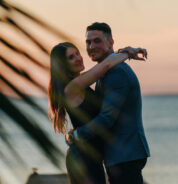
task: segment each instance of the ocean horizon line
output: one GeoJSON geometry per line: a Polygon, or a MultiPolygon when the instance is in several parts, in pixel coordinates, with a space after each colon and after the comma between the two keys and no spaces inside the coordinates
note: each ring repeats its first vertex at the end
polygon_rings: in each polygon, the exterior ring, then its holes
{"type": "MultiPolygon", "coordinates": [[[[141,93],[142,97],[146,97],[153,96],[151,97],[156,96],[154,97],[158,96],[162,97],[161,96],[163,97],[174,96],[178,96],[178,93],[142,93],[142,95],[141,93]]],[[[43,100],[48,99],[48,96],[40,96],[30,95],[26,95],[30,98],[43,99],[43,100]]],[[[2,94],[11,99],[19,99],[19,100],[23,98],[19,97],[16,97],[4,94],[2,94]]]]}

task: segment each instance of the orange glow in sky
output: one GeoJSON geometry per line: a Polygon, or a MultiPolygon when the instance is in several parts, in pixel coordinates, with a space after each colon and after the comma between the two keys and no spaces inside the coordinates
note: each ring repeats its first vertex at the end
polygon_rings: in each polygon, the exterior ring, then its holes
{"type": "MultiPolygon", "coordinates": [[[[178,5],[178,0],[165,1],[159,0],[151,0],[147,1],[139,0],[120,0],[122,1],[114,0],[95,0],[97,1],[89,0],[36,0],[9,0],[8,2],[14,3],[45,21],[59,30],[69,35],[77,43],[80,48],[81,52],[84,57],[86,68],[90,68],[93,64],[88,57],[85,50],[85,30],[88,25],[96,21],[108,23],[112,29],[115,42],[114,48],[117,49],[127,46],[142,47],[146,48],[148,52],[148,59],[146,63],[142,63],[139,61],[132,61],[128,62],[134,69],[141,83],[142,94],[178,94],[178,29],[178,13],[177,9],[178,5]]],[[[48,45],[51,48],[60,41],[54,37],[46,37],[48,45]]],[[[45,56],[40,56],[42,61],[46,63],[50,60],[45,56]]],[[[48,80],[44,76],[44,83],[41,78],[40,80],[43,86],[45,86],[48,80]]]]}

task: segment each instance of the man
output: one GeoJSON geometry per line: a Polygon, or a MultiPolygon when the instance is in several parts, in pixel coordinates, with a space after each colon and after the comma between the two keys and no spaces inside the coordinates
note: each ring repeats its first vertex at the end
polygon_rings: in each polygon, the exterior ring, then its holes
{"type": "MultiPolygon", "coordinates": [[[[96,87],[96,91],[103,99],[101,110],[99,114],[89,123],[79,128],[73,132],[74,139],[79,140],[86,140],[93,139],[99,135],[104,142],[104,161],[110,184],[143,184],[142,171],[146,163],[147,159],[150,155],[142,123],[142,119],[141,94],[138,80],[135,74],[132,70],[125,62],[114,67],[97,82],[96,87]]],[[[114,43],[110,27],[104,23],[97,23],[97,22],[87,27],[86,38],[86,43],[88,55],[90,56],[93,61],[100,62],[114,52],[113,47],[114,43]]],[[[129,48],[128,49],[120,50],[123,52],[128,52],[129,48]]]]}

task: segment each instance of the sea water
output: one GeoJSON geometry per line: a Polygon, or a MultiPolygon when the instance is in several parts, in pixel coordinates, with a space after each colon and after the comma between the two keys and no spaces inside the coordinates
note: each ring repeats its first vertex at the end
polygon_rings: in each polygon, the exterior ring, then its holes
{"type": "MultiPolygon", "coordinates": [[[[151,155],[143,171],[144,180],[151,184],[178,184],[178,96],[143,96],[143,121],[146,135],[150,149],[151,155]]],[[[0,183],[5,184],[25,184],[29,175],[31,174],[33,166],[34,167],[38,168],[38,172],[44,174],[51,174],[63,172],[66,172],[65,163],[65,158],[61,158],[61,163],[62,170],[55,168],[49,161],[43,153],[24,131],[9,117],[2,111],[0,109],[0,121],[7,133],[0,131],[0,153],[3,153],[6,157],[0,154],[0,183]],[[9,141],[12,143],[13,147],[20,156],[24,163],[23,167],[15,158],[13,154],[9,150],[7,146],[2,139],[2,135],[7,135],[9,141]]],[[[66,154],[67,146],[64,140],[64,136],[54,133],[53,129],[46,117],[42,115],[34,108],[27,104],[23,101],[18,99],[8,98],[25,116],[34,121],[39,125],[62,151],[66,154]]],[[[32,100],[43,108],[47,113],[48,105],[47,99],[32,98],[32,100]]]]}

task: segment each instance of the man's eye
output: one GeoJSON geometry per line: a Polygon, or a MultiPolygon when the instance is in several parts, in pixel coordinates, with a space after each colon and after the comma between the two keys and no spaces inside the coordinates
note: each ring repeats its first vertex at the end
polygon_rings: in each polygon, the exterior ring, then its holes
{"type": "Polygon", "coordinates": [[[96,43],[100,43],[102,41],[99,39],[95,39],[94,42],[96,43]]]}
{"type": "Polygon", "coordinates": [[[89,45],[92,43],[90,41],[86,41],[86,44],[89,45]]]}

